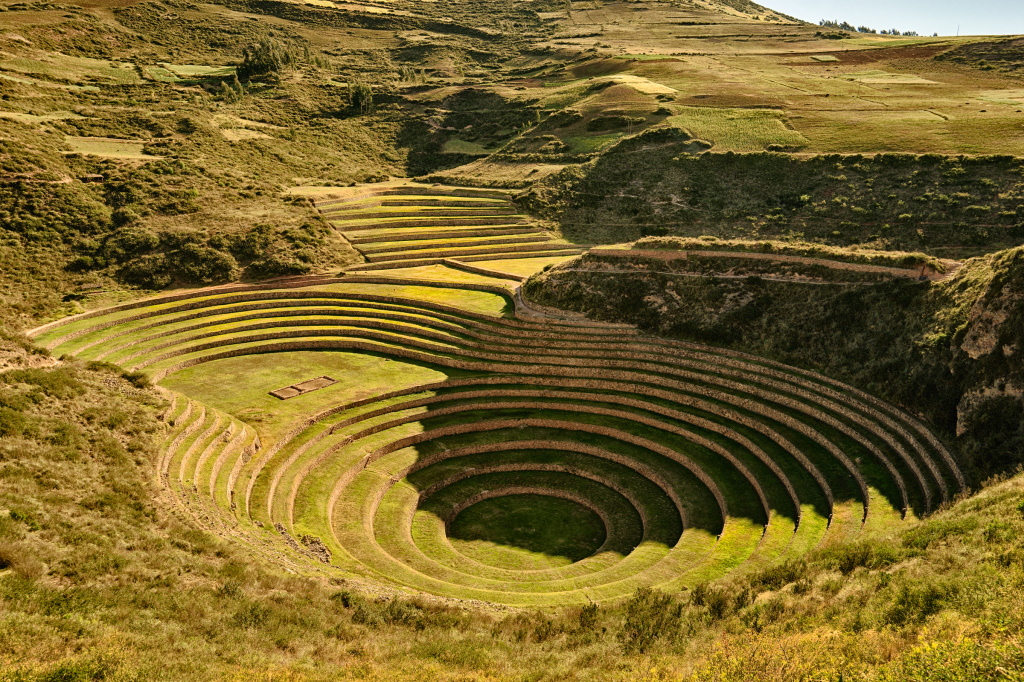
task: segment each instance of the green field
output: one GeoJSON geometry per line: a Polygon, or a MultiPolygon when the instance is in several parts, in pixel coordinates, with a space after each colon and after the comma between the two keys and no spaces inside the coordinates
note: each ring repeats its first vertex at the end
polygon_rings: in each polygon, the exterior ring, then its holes
{"type": "Polygon", "coordinates": [[[724,151],[758,151],[773,146],[803,148],[809,141],[800,134],[786,128],[783,116],[774,111],[693,107],[684,109],[667,119],[668,124],[684,129],[696,138],[710,142],[716,147],[724,151]]]}
{"type": "Polygon", "coordinates": [[[448,531],[457,552],[486,564],[507,567],[529,566],[533,568],[541,568],[579,561],[596,552],[604,542],[606,533],[600,518],[593,512],[573,502],[545,496],[524,494],[495,498],[477,503],[460,513],[452,523],[448,531]]]}

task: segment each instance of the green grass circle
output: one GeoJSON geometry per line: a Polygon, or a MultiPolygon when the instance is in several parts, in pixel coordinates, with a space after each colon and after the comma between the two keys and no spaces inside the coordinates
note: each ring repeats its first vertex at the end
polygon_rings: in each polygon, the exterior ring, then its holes
{"type": "Polygon", "coordinates": [[[465,509],[449,524],[448,535],[454,549],[465,556],[487,565],[524,570],[535,570],[562,566],[577,562],[595,553],[605,541],[606,530],[599,516],[591,510],[571,500],[535,494],[516,494],[483,500],[465,509]]]}

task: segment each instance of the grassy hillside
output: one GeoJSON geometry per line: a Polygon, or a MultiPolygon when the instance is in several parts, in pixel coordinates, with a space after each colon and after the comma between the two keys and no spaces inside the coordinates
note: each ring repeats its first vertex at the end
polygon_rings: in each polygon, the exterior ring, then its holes
{"type": "Polygon", "coordinates": [[[567,235],[581,242],[622,242],[653,235],[792,238],[842,246],[857,244],[876,249],[917,250],[953,257],[988,252],[1019,244],[1024,238],[1024,208],[1021,204],[1021,161],[1013,156],[950,157],[937,155],[814,156],[801,158],[781,153],[739,154],[693,154],[693,143],[683,134],[653,131],[622,142],[595,161],[568,168],[526,193],[523,201],[535,211],[558,221],[567,235]]]}

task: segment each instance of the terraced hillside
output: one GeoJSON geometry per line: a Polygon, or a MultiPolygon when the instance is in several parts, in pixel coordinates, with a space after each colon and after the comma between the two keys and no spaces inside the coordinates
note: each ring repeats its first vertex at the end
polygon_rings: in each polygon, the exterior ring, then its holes
{"type": "Polygon", "coordinates": [[[917,419],[865,393],[813,373],[736,352],[644,337],[631,327],[545,317],[521,304],[513,289],[485,278],[466,284],[352,275],[260,285],[204,289],[96,311],[40,327],[31,334],[51,351],[143,371],[172,392],[164,450],[156,475],[180,512],[296,572],[328,572],[448,597],[535,606],[613,600],[647,586],[678,589],[722,576],[764,568],[829,543],[877,534],[940,505],[966,487],[960,468],[943,444],[917,419]],[[540,508],[567,520],[557,542],[487,531],[540,508]],[[270,392],[320,375],[337,383],[282,401],[270,392]]]}
{"type": "Polygon", "coordinates": [[[365,265],[354,266],[351,270],[380,270],[440,264],[450,261],[463,262],[578,255],[582,250],[554,237],[529,217],[520,213],[507,192],[496,190],[481,190],[401,182],[363,186],[317,198],[315,205],[325,219],[348,240],[367,261],[365,265]]]}

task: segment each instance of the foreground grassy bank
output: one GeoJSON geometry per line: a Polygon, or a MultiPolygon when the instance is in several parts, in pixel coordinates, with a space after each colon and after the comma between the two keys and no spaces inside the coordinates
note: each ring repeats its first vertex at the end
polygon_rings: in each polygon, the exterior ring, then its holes
{"type": "Polygon", "coordinates": [[[26,368],[54,362],[8,341],[4,350],[23,365],[0,376],[0,680],[266,679],[751,679],[1013,679],[1024,672],[1024,653],[1015,635],[1024,624],[1024,533],[1024,476],[995,482],[922,523],[910,522],[875,540],[839,543],[799,561],[769,567],[747,578],[672,594],[641,591],[620,605],[541,612],[492,609],[481,605],[381,593],[370,599],[341,575],[329,580],[302,578],[255,562],[229,541],[192,529],[171,514],[153,477],[165,426],[157,417],[167,404],[156,391],[108,366],[66,362],[50,367],[26,368]]]}

